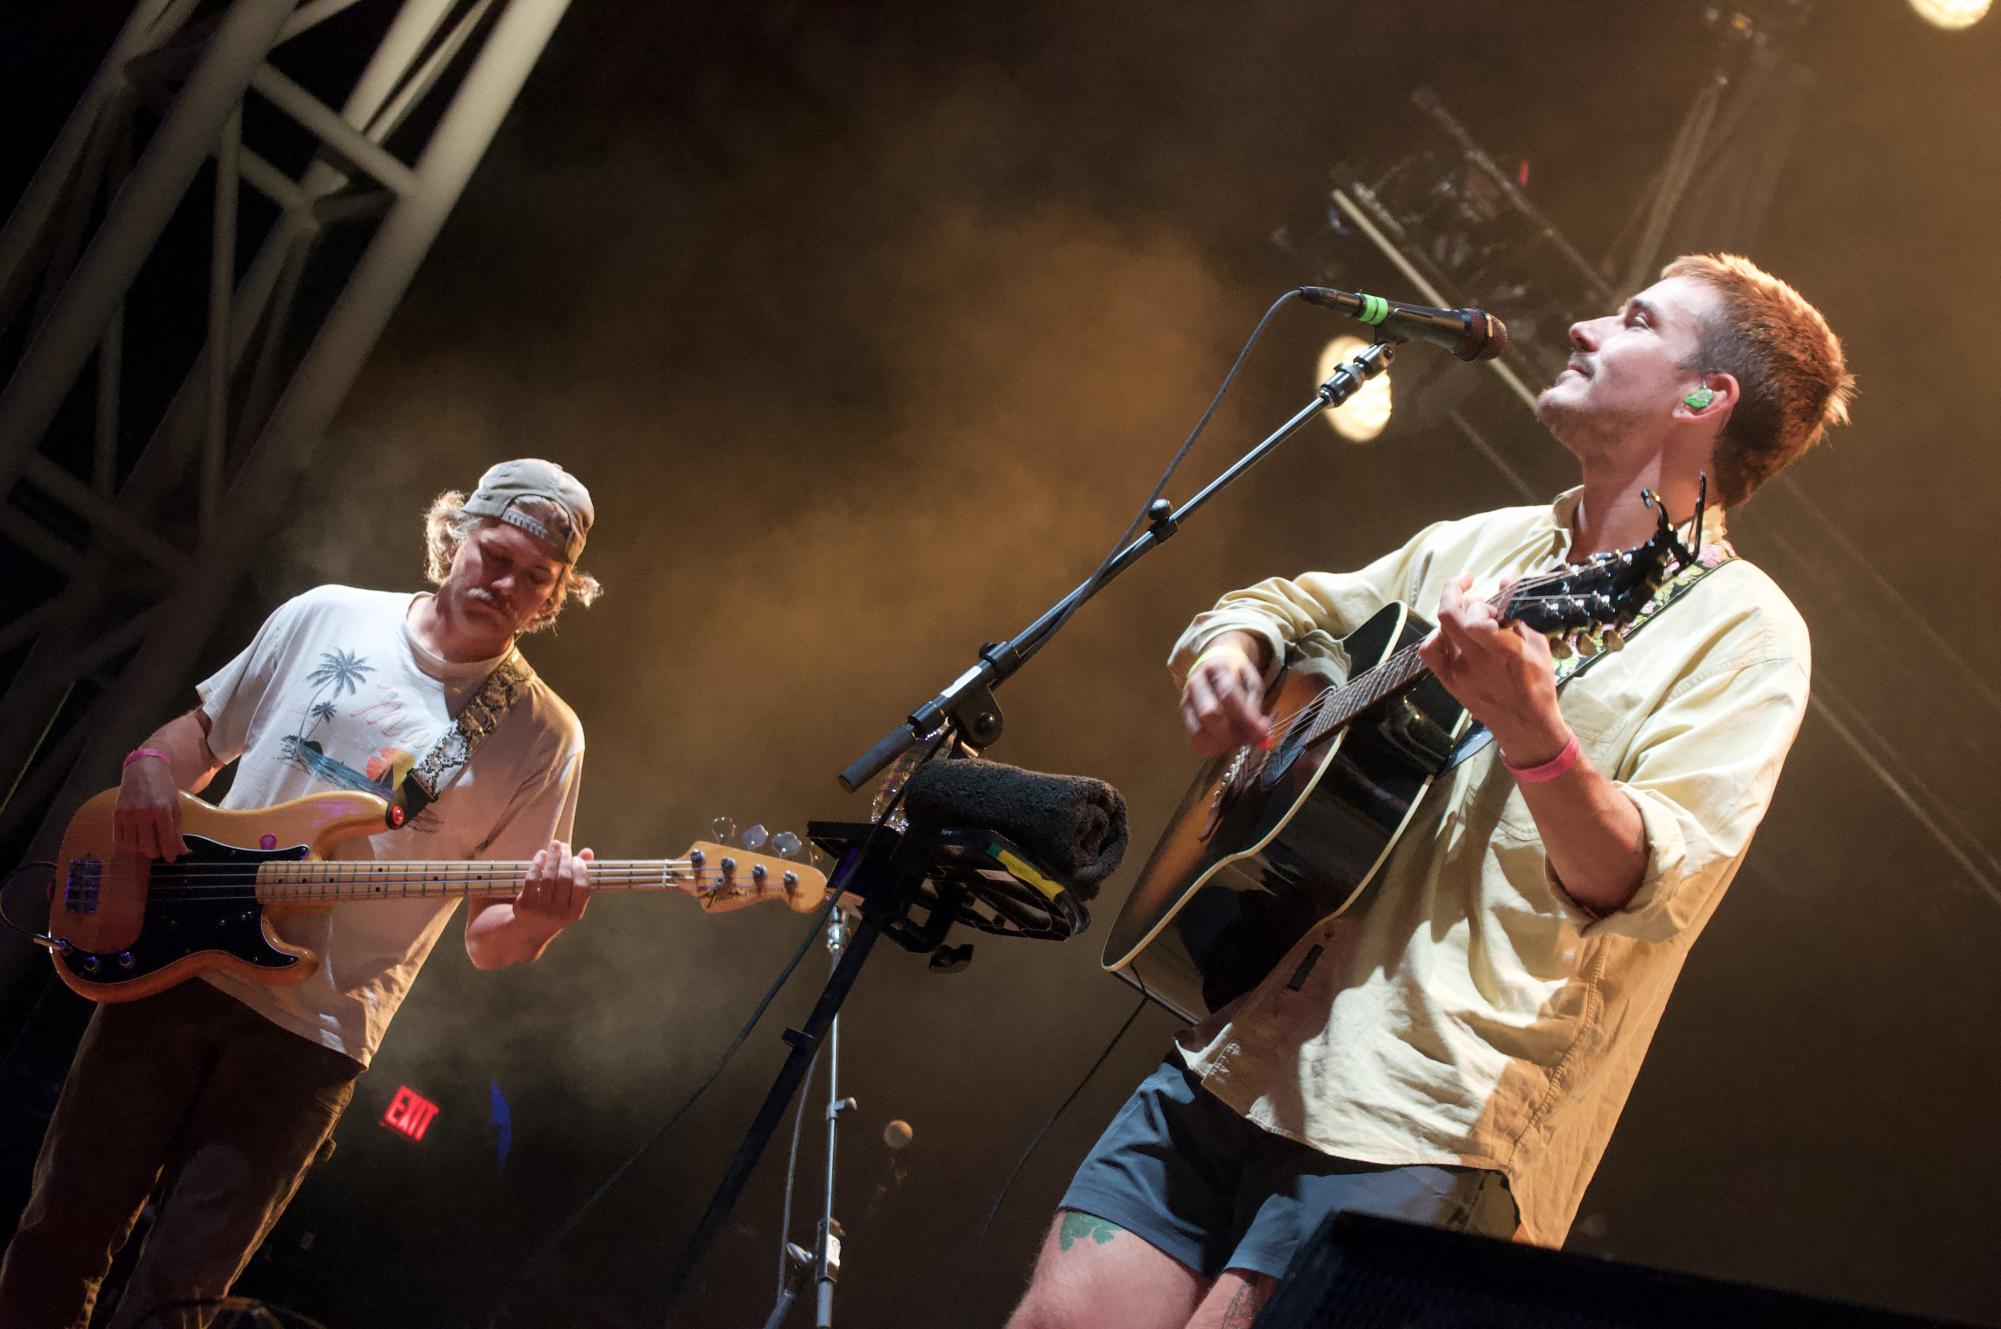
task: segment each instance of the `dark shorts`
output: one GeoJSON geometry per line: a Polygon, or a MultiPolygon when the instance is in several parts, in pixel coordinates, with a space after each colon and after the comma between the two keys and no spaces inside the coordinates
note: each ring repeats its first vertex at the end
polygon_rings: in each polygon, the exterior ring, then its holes
{"type": "Polygon", "coordinates": [[[1364,1164],[1334,1157],[1267,1131],[1246,1120],[1207,1091],[1173,1052],[1127,1101],[1077,1172],[1059,1207],[1093,1215],[1125,1229],[1206,1278],[1232,1268],[1277,1277],[1327,1214],[1354,1211],[1497,1237],[1513,1236],[1519,1217],[1505,1177],[1496,1171],[1453,1166],[1364,1164]]]}

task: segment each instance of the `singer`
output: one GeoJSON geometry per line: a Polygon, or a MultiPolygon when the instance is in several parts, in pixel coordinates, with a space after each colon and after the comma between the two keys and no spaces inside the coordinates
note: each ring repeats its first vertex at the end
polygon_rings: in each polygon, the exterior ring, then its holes
{"type": "Polygon", "coordinates": [[[1170,658],[1192,751],[1206,757],[1265,742],[1272,728],[1261,704],[1288,646],[1311,634],[1346,635],[1388,602],[1401,601],[1438,626],[1421,646],[1421,660],[1494,740],[1439,776],[1367,892],[1346,915],[1309,933],[1255,991],[1182,1035],[1086,1158],[1062,1201],[1011,1329],[1249,1326],[1296,1249],[1330,1211],[1353,1210],[1560,1245],[1603,1152],[1684,958],[1746,854],[1807,706],[1808,630],[1778,586],[1724,544],[1723,515],[1846,419],[1853,383],[1827,321],[1790,287],[1739,256],[1687,256],[1615,313],[1573,325],[1570,363],[1538,399],[1537,418],[1578,461],[1581,483],[1546,506],[1501,510],[1432,525],[1359,572],[1272,579],[1226,596],[1185,630],[1170,658]],[[1563,685],[1546,639],[1498,616],[1487,598],[1498,584],[1643,542],[1655,528],[1640,492],[1650,488],[1690,529],[1702,473],[1712,480],[1699,560],[1626,648],[1563,685]]]}

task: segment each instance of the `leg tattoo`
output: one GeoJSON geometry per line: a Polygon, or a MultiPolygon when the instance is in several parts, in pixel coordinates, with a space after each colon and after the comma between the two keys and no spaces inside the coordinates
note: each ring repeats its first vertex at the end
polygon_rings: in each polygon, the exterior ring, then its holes
{"type": "Polygon", "coordinates": [[[1077,1241],[1087,1237],[1102,1246],[1123,1230],[1114,1224],[1092,1215],[1075,1211],[1065,1211],[1062,1215],[1058,1235],[1060,1249],[1068,1252],[1077,1241]]]}
{"type": "Polygon", "coordinates": [[[1239,1289],[1224,1309],[1219,1329],[1250,1329],[1265,1299],[1256,1285],[1247,1284],[1239,1289]]]}

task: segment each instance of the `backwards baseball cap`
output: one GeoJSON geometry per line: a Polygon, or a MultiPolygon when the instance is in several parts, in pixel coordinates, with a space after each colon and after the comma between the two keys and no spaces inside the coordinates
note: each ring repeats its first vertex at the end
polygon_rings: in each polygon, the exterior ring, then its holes
{"type": "Polygon", "coordinates": [[[574,564],[582,551],[594,517],[590,494],[582,483],[556,463],[536,458],[523,458],[498,463],[487,470],[462,508],[467,513],[501,520],[537,536],[564,553],[566,561],[574,564]],[[559,510],[547,520],[517,506],[525,499],[542,499],[559,510]]]}

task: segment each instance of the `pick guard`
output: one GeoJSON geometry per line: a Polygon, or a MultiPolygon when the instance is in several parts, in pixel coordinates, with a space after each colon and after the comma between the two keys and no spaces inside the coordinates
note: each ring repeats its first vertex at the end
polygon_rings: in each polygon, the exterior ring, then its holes
{"type": "MultiPolygon", "coordinates": [[[[129,947],[99,952],[74,945],[56,954],[57,965],[77,982],[98,990],[134,984],[144,985],[178,963],[200,955],[224,955],[244,965],[278,973],[303,963],[303,956],[275,946],[264,926],[264,907],[255,894],[255,870],[261,862],[303,860],[308,854],[306,845],[270,850],[242,848],[186,833],[190,854],[174,862],[154,862],[148,875],[142,926],[129,947]]],[[[65,905],[58,904],[53,921],[58,937],[65,905]]]]}

